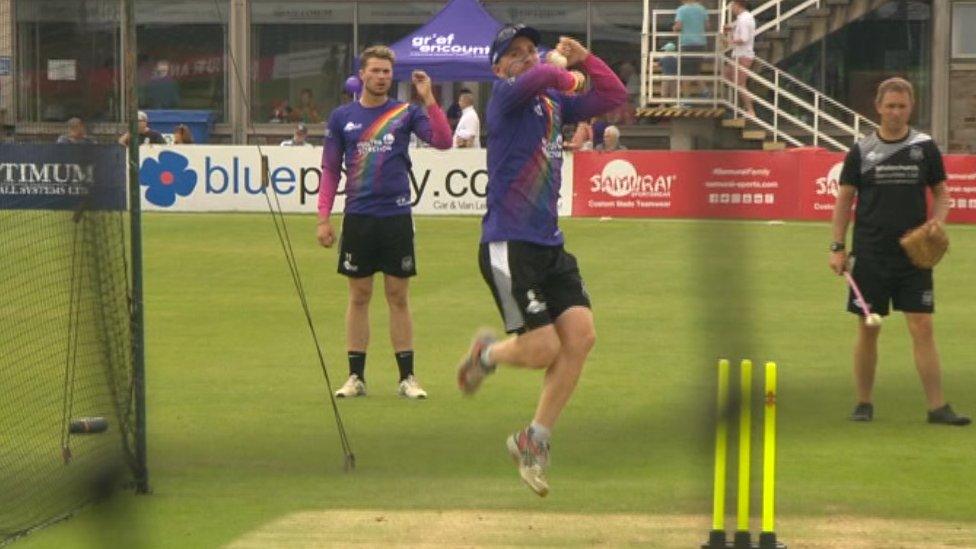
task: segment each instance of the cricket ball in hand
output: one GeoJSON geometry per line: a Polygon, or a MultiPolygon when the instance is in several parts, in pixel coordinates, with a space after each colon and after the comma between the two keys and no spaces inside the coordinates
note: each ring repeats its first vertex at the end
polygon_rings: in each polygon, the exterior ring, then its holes
{"type": "Polygon", "coordinates": [[[568,63],[566,57],[554,49],[547,52],[547,59],[548,63],[564,69],[566,68],[568,63]]]}
{"type": "Polygon", "coordinates": [[[866,316],[865,323],[868,326],[880,326],[882,323],[882,317],[876,313],[872,313],[866,316]]]}

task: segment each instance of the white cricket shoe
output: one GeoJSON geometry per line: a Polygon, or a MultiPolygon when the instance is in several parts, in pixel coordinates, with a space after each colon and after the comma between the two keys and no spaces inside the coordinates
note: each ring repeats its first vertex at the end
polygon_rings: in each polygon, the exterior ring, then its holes
{"type": "Polygon", "coordinates": [[[506,442],[507,448],[511,457],[518,467],[520,476],[524,483],[534,492],[541,497],[545,497],[549,491],[547,473],[549,465],[549,444],[537,444],[532,438],[528,428],[509,436],[506,442]]]}
{"type": "Polygon", "coordinates": [[[410,375],[399,383],[398,390],[398,396],[414,399],[427,399],[427,393],[420,385],[414,375],[410,375]]]}
{"type": "Polygon", "coordinates": [[[362,396],[366,396],[366,387],[364,382],[355,374],[351,374],[341,388],[336,391],[335,396],[339,398],[350,398],[362,396]]]}

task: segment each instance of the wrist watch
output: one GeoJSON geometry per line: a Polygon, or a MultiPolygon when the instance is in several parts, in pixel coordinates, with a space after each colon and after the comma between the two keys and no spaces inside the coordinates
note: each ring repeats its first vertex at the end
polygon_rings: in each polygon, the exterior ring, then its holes
{"type": "Polygon", "coordinates": [[[831,242],[829,248],[831,252],[840,252],[845,251],[846,247],[844,242],[836,241],[831,242]]]}

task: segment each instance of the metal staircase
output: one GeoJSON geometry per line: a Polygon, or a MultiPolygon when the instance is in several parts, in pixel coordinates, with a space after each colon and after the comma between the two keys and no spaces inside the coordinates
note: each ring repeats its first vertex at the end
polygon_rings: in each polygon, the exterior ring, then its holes
{"type": "MultiPolygon", "coordinates": [[[[698,53],[660,50],[664,43],[670,41],[679,44],[678,33],[669,31],[676,9],[650,9],[650,0],[644,0],[644,18],[642,32],[641,107],[637,115],[649,117],[661,112],[718,112],[724,107],[732,113],[733,119],[723,121],[721,125],[739,130],[743,140],[762,142],[763,149],[776,149],[788,146],[816,146],[845,151],[865,132],[877,127],[875,123],[775,66],[760,55],[759,50],[751,68],[745,69],[729,56],[716,31],[707,34],[709,43],[715,46],[710,51],[698,53]],[[656,69],[669,55],[679,59],[700,58],[707,68],[697,75],[681,74],[681,62],[677,74],[666,76],[656,69]],[[757,116],[748,113],[739,105],[742,94],[750,94],[757,116]],[[742,89],[735,81],[742,71],[748,75],[750,90],[742,89]],[[683,90],[691,83],[708,91],[703,95],[691,95],[683,90]]],[[[752,11],[757,20],[757,45],[761,36],[774,36],[771,40],[781,42],[781,52],[786,50],[782,34],[792,35],[799,27],[790,25],[798,19],[829,11],[825,20],[846,22],[846,18],[877,3],[873,0],[769,0],[752,11]]],[[[713,29],[724,27],[717,22],[728,21],[724,1],[718,9],[709,11],[713,29]]]]}
{"type": "Polygon", "coordinates": [[[757,20],[757,35],[755,44],[757,55],[775,64],[813,44],[835,31],[860,18],[884,4],[888,0],[769,0],[752,11],[757,20]]]}

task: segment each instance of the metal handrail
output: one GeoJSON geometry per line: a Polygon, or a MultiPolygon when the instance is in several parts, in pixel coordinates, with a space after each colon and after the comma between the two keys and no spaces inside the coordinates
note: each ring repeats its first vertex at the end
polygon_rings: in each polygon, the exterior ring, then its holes
{"type": "MultiPolygon", "coordinates": [[[[810,134],[814,145],[824,143],[841,150],[849,148],[824,129],[838,130],[854,139],[859,138],[862,127],[877,128],[876,124],[869,119],[761,58],[754,58],[755,65],[748,70],[725,53],[727,51],[717,39],[723,32],[710,32],[705,34],[708,39],[716,39],[714,51],[683,52],[678,39],[677,51],[667,52],[657,51],[659,39],[680,36],[680,32],[658,32],[658,21],[663,16],[673,16],[677,10],[650,10],[649,0],[644,0],[644,15],[642,29],[641,101],[645,106],[652,101],[697,104],[727,105],[736,116],[741,116],[772,133],[774,142],[782,140],[798,146],[804,143],[782,129],[783,121],[810,134]],[[682,75],[682,58],[715,58],[712,74],[682,75]],[[682,97],[682,82],[711,82],[713,87],[712,98],[682,97]],[[739,105],[739,96],[743,93],[749,94],[754,103],[772,112],[772,123],[748,114],[739,105]],[[676,57],[679,61],[677,75],[656,75],[650,69],[652,62],[665,57],[676,57]],[[751,81],[772,93],[771,102],[737,85],[739,71],[744,71],[751,81]],[[654,96],[654,81],[675,82],[675,92],[672,97],[654,96]],[[813,95],[812,103],[781,87],[785,81],[813,95]],[[812,117],[812,125],[784,109],[784,100],[812,117]],[[841,119],[824,111],[825,106],[842,112],[841,119]],[[725,77],[726,66],[735,76],[735,81],[725,77]],[[771,80],[758,71],[772,71],[771,80]]],[[[819,6],[821,0],[796,0],[796,4],[785,11],[781,10],[788,0],[769,0],[751,13],[755,14],[776,8],[776,21],[782,21],[814,5],[819,6]]],[[[718,10],[708,10],[709,15],[718,15],[721,22],[725,20],[726,11],[724,1],[718,10]]],[[[779,28],[779,24],[765,23],[762,29],[779,28]]]]}
{"type": "Polygon", "coordinates": [[[789,73],[780,69],[773,64],[761,58],[755,57],[754,62],[782,77],[786,78],[789,82],[800,87],[809,92],[821,97],[821,100],[829,102],[832,106],[844,111],[853,116],[861,119],[868,124],[874,127],[878,127],[875,123],[842,103],[818,90],[810,85],[800,80],[789,73]]]}
{"type": "Polygon", "coordinates": [[[750,11],[755,17],[771,9],[775,9],[776,13],[773,19],[756,27],[756,36],[772,28],[779,30],[782,22],[805,10],[814,5],[819,8],[821,4],[821,0],[792,0],[797,3],[792,7],[783,12],[783,4],[789,2],[790,0],[768,0],[768,1],[754,9],[750,11]]]}
{"type": "Polygon", "coordinates": [[[835,147],[847,151],[848,147],[821,130],[820,119],[827,119],[839,129],[851,134],[855,139],[860,136],[853,134],[853,129],[818,110],[818,104],[811,105],[794,95],[784,91],[768,80],[752,70],[743,67],[733,59],[725,58],[725,63],[734,65],[736,78],[741,70],[753,81],[772,91],[774,95],[774,103],[770,104],[767,100],[747,90],[743,91],[736,83],[737,79],[735,81],[723,79],[727,88],[736,95],[731,102],[735,111],[746,116],[754,122],[761,119],[747,114],[738,105],[738,94],[743,93],[749,94],[754,102],[763,106],[775,113],[773,129],[775,142],[780,137],[786,137],[779,126],[778,119],[782,117],[798,127],[802,128],[812,135],[816,147],[820,140],[826,141],[835,147]],[[814,122],[812,126],[779,107],[779,98],[786,99],[814,114],[814,122]]]}

